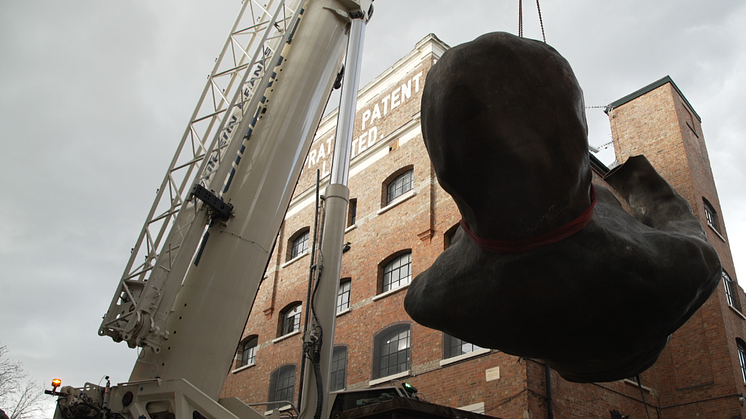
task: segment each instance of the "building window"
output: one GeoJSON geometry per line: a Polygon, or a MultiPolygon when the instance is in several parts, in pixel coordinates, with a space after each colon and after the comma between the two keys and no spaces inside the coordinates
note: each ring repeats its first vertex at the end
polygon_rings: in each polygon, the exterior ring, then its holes
{"type": "Polygon", "coordinates": [[[293,235],[290,241],[290,252],[288,256],[288,260],[291,260],[304,254],[308,252],[309,244],[309,231],[311,231],[307,228],[293,235]]]}
{"type": "Polygon", "coordinates": [[[241,351],[241,362],[240,366],[252,365],[255,364],[257,344],[258,342],[258,336],[254,336],[249,338],[242,344],[241,351]]]}
{"type": "Polygon", "coordinates": [[[408,252],[396,257],[385,265],[382,272],[382,292],[384,292],[396,289],[408,284],[411,280],[411,252],[408,252]]]}
{"type": "Polygon", "coordinates": [[[704,207],[706,219],[708,224],[717,231],[719,232],[719,226],[717,213],[714,208],[707,200],[703,198],[704,207]]]}
{"type": "Polygon", "coordinates": [[[738,352],[743,382],[746,383],[746,343],[738,337],[737,342],[738,352]]]}
{"type": "Polygon", "coordinates": [[[722,272],[722,276],[727,299],[729,305],[734,308],[740,311],[741,309],[739,301],[737,297],[737,284],[729,275],[724,269],[722,272]]]}
{"type": "Polygon", "coordinates": [[[443,358],[446,359],[469,353],[479,349],[481,349],[481,347],[444,333],[443,335],[444,339],[444,345],[443,358]]]}
{"type": "Polygon", "coordinates": [[[385,203],[388,205],[393,201],[400,196],[413,189],[413,185],[414,181],[413,176],[413,169],[411,169],[399,175],[388,183],[386,187],[386,199],[385,203]]]}
{"type": "Polygon", "coordinates": [[[346,369],[347,361],[347,346],[335,346],[333,350],[331,366],[330,391],[334,391],[343,390],[345,387],[346,369]]]}
{"type": "Polygon", "coordinates": [[[342,279],[338,288],[337,305],[336,313],[339,313],[349,309],[350,307],[351,280],[348,278],[346,279],[342,279]]]}
{"type": "Polygon", "coordinates": [[[409,370],[411,357],[411,345],[410,326],[406,324],[389,327],[374,338],[374,365],[373,378],[380,378],[400,373],[409,370]]]}
{"type": "Polygon", "coordinates": [[[281,325],[280,336],[282,336],[298,331],[300,327],[300,323],[302,307],[302,303],[293,303],[281,312],[281,325]]]}
{"type": "Polygon", "coordinates": [[[350,199],[348,203],[347,224],[347,228],[356,224],[357,208],[357,199],[350,199]]]}
{"type": "Polygon", "coordinates": [[[293,403],[296,369],[295,365],[285,365],[272,372],[270,378],[270,382],[269,401],[285,401],[293,403]]]}
{"type": "Polygon", "coordinates": [[[456,233],[459,227],[459,224],[457,223],[449,229],[444,233],[444,250],[448,248],[455,243],[455,239],[456,233]]]}

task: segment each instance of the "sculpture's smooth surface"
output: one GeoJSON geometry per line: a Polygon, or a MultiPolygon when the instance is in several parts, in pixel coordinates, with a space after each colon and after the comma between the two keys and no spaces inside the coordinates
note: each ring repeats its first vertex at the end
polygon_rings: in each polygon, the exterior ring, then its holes
{"type": "MultiPolygon", "coordinates": [[[[630,159],[607,177],[607,183],[629,202],[634,214],[628,214],[608,188],[595,186],[597,200],[588,225],[568,237],[511,252],[495,252],[481,247],[460,228],[452,245],[428,269],[413,280],[405,300],[405,309],[415,321],[483,347],[498,349],[519,356],[541,358],[568,380],[581,382],[611,381],[636,375],[653,365],[671,335],[705,302],[719,283],[721,268],[716,251],[707,243],[704,231],[685,200],[674,191],[641,155],[630,159]]],[[[441,186],[454,198],[466,225],[475,237],[508,245],[530,242],[536,237],[551,236],[591,207],[592,192],[584,105],[581,90],[567,61],[547,44],[502,33],[491,33],[447,51],[429,73],[422,100],[422,127],[424,140],[441,186]]]]}

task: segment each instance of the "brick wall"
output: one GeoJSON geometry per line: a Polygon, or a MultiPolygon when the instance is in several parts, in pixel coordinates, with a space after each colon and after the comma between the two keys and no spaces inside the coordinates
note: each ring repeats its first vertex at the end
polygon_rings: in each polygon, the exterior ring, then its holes
{"type": "MultiPolygon", "coordinates": [[[[732,256],[728,244],[725,226],[699,117],[671,79],[665,78],[641,90],[640,94],[622,103],[618,103],[608,111],[617,160],[623,163],[629,156],[644,154],[653,165],[688,202],[704,226],[709,241],[718,252],[724,269],[735,279],[732,256]],[[720,219],[717,230],[707,224],[703,198],[712,204],[720,219]]],[[[736,395],[746,391],[740,371],[736,339],[745,337],[746,318],[728,305],[722,282],[716,292],[694,316],[672,336],[669,344],[657,363],[650,371],[655,371],[663,418],[694,417],[697,412],[703,417],[739,417],[744,413],[736,395]]]]}

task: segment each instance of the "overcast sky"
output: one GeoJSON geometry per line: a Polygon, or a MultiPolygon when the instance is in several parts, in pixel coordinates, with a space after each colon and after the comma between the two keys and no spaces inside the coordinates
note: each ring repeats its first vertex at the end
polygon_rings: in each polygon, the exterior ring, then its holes
{"type": "MultiPolygon", "coordinates": [[[[8,177],[0,199],[0,344],[9,346],[10,356],[21,361],[35,380],[45,383],[58,376],[67,384],[99,383],[104,375],[111,375],[113,383],[127,380],[136,352],[96,334],[149,207],[214,62],[240,8],[240,0],[3,0],[0,4],[0,112],[1,167],[8,177]]],[[[746,50],[742,28],[746,19],[746,2],[733,0],[628,0],[623,2],[571,0],[544,2],[541,6],[547,41],[569,60],[584,90],[588,106],[603,106],[669,74],[701,117],[737,272],[746,275],[746,141],[746,117],[742,103],[746,93],[746,50]]],[[[367,28],[361,87],[409,52],[420,39],[432,32],[452,47],[490,31],[518,32],[518,1],[377,0],[375,15],[367,28]]],[[[591,145],[601,146],[611,141],[607,118],[600,108],[588,109],[591,145]]],[[[527,37],[542,39],[534,1],[524,3],[524,30],[527,37]]],[[[600,158],[608,164],[614,159],[609,149],[600,158]]]]}

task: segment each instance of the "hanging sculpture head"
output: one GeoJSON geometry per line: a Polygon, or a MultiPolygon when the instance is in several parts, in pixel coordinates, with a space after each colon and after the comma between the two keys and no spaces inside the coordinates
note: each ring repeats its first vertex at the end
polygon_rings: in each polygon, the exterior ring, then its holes
{"type": "Polygon", "coordinates": [[[642,157],[633,158],[607,177],[607,182],[633,209],[632,215],[625,212],[617,198],[603,184],[592,188],[582,91],[567,61],[549,45],[503,33],[491,33],[447,51],[428,73],[421,109],[423,137],[441,187],[451,194],[464,219],[453,243],[430,268],[412,280],[404,305],[413,320],[478,345],[521,356],[543,359],[568,380],[584,382],[615,380],[635,375],[653,365],[671,334],[687,320],[713,291],[719,282],[720,262],[688,205],[642,157]]]}
{"type": "Polygon", "coordinates": [[[423,95],[422,120],[423,134],[440,183],[456,200],[469,227],[478,235],[508,240],[543,233],[574,218],[590,205],[588,188],[591,177],[586,136],[587,132],[582,91],[567,61],[547,44],[502,33],[491,33],[447,51],[430,72],[423,95]],[[485,198],[499,205],[492,207],[481,205],[485,198]],[[519,195],[522,199],[504,199],[519,195]],[[523,189],[530,184],[530,191],[523,189]]]}

